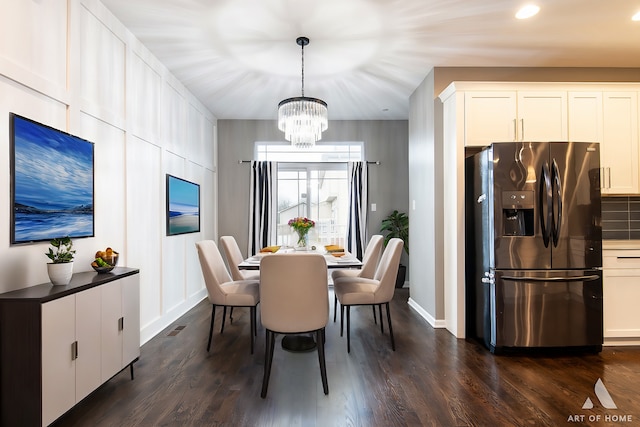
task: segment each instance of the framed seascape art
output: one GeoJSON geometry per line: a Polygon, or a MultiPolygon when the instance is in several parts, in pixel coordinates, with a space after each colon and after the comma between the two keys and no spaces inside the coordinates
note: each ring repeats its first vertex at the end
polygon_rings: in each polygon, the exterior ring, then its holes
{"type": "Polygon", "coordinates": [[[200,232],[200,185],[168,174],[166,176],[166,203],[167,207],[166,220],[166,234],[169,236],[196,232],[200,232]]]}
{"type": "Polygon", "coordinates": [[[77,238],[94,236],[94,144],[88,141],[64,132],[12,113],[10,117],[11,163],[11,244],[45,241],[66,236],[77,238]]]}

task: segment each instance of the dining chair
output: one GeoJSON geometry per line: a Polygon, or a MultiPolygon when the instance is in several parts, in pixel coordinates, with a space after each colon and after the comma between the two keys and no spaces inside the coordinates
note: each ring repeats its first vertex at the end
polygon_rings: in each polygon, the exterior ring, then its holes
{"type": "Polygon", "coordinates": [[[360,277],[346,277],[338,278],[334,284],[334,289],[341,306],[341,337],[343,334],[344,312],[346,308],[347,322],[347,349],[350,354],[350,306],[367,305],[378,306],[380,311],[382,333],[384,333],[382,318],[382,305],[385,304],[392,348],[395,352],[395,345],[389,307],[389,303],[393,297],[395,289],[395,283],[403,247],[403,240],[398,238],[391,238],[388,243],[383,253],[374,275],[371,279],[360,277]]]}
{"type": "MultiPolygon", "coordinates": [[[[338,278],[345,277],[354,277],[373,278],[379,261],[383,242],[384,239],[382,235],[373,235],[369,241],[365,250],[362,262],[362,269],[339,269],[333,270],[331,274],[334,285],[334,322],[336,321],[337,305],[337,294],[335,293],[336,281],[338,278]]],[[[375,306],[373,307],[374,321],[376,320],[375,306]]]]}
{"type": "Polygon", "coordinates": [[[240,270],[238,265],[245,260],[234,236],[222,236],[219,240],[226,258],[230,273],[233,280],[259,280],[261,272],[253,270],[240,270]]]}
{"type": "Polygon", "coordinates": [[[254,351],[254,338],[257,334],[256,321],[256,307],[260,300],[258,280],[233,280],[226,267],[220,251],[213,240],[205,240],[195,243],[197,250],[209,300],[212,305],[212,311],[207,350],[208,352],[211,346],[216,306],[223,306],[222,324],[220,333],[223,333],[227,307],[248,307],[250,311],[251,334],[251,355],[254,351]]]}
{"type": "Polygon", "coordinates": [[[265,257],[260,261],[261,277],[260,283],[261,321],[266,330],[264,374],[261,395],[262,399],[266,397],[272,365],[276,334],[299,334],[314,333],[324,394],[328,394],[324,346],[325,338],[325,330],[329,316],[328,283],[327,265],[324,256],[318,253],[302,253],[300,254],[276,254],[265,257]]]}

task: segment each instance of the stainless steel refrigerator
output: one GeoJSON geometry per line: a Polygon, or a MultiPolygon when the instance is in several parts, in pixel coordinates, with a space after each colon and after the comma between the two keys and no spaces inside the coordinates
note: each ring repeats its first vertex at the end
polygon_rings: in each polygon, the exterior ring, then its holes
{"type": "Polygon", "coordinates": [[[467,334],[481,340],[493,353],[514,349],[578,349],[602,351],[602,282],[600,164],[598,144],[573,142],[510,142],[494,143],[466,160],[466,280],[467,334]]]}

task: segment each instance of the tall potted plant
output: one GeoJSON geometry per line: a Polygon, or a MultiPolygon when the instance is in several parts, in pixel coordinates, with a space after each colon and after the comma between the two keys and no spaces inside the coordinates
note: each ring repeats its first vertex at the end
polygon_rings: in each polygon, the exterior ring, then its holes
{"type": "MultiPolygon", "coordinates": [[[[395,210],[382,221],[380,232],[385,233],[384,244],[385,248],[391,238],[399,238],[403,240],[404,244],[404,251],[409,255],[409,219],[406,213],[395,210]]],[[[406,276],[406,266],[401,264],[400,264],[396,281],[396,288],[401,288],[404,284],[406,276]]]]}
{"type": "Polygon", "coordinates": [[[50,243],[53,248],[50,247],[48,251],[45,255],[52,261],[47,264],[47,270],[50,280],[53,285],[66,285],[70,282],[73,272],[73,261],[75,252],[72,248],[73,244],[69,236],[65,236],[67,237],[51,239],[50,243]]]}

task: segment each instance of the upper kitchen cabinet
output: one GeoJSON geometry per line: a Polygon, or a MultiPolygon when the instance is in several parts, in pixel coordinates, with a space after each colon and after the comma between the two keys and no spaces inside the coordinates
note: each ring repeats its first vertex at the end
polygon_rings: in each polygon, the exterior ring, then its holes
{"type": "Polygon", "coordinates": [[[515,91],[469,91],[464,93],[464,138],[465,146],[485,146],[497,141],[515,141],[517,136],[517,99],[515,91]]]}
{"type": "Polygon", "coordinates": [[[518,115],[517,120],[519,126],[516,126],[518,132],[516,141],[564,141],[568,139],[567,110],[567,91],[518,91],[517,106],[518,115]]]}
{"type": "Polygon", "coordinates": [[[601,182],[603,194],[638,194],[639,190],[638,127],[638,103],[637,92],[603,92],[603,138],[601,144],[601,182]]]}
{"type": "Polygon", "coordinates": [[[618,92],[601,91],[587,92],[569,92],[569,137],[571,141],[600,142],[601,168],[601,185],[603,194],[636,194],[640,191],[638,171],[639,167],[638,150],[638,121],[637,92],[632,91],[618,92]]]}
{"type": "Polygon", "coordinates": [[[486,146],[494,142],[525,141],[559,141],[567,139],[567,91],[505,90],[494,90],[488,91],[469,89],[459,96],[465,100],[462,109],[464,120],[464,146],[486,146]]]}

